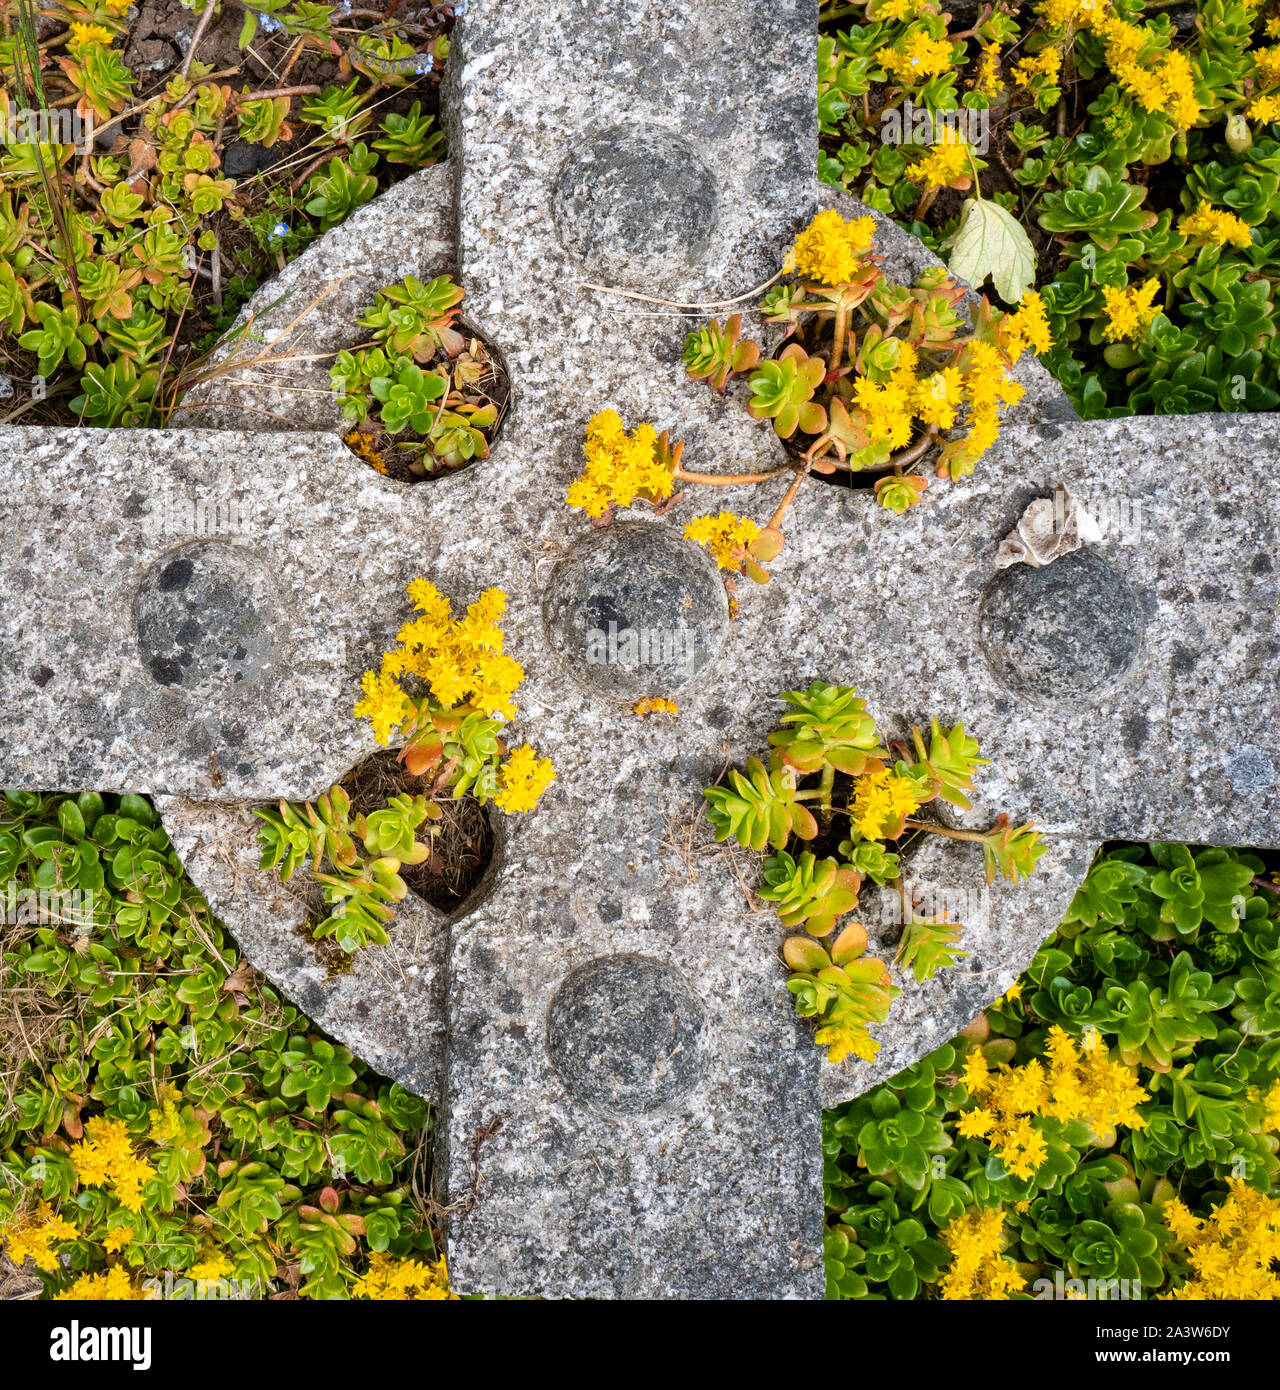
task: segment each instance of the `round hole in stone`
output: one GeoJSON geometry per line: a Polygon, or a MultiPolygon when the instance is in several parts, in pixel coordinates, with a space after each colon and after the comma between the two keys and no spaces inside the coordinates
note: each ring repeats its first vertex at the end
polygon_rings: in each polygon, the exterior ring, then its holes
{"type": "MultiPolygon", "coordinates": [[[[425,840],[429,824],[435,832],[432,836],[432,856],[421,864],[402,868],[401,876],[413,894],[453,919],[476,907],[487,894],[500,865],[503,836],[501,815],[492,806],[486,807],[471,795],[455,799],[447,794],[437,800],[443,814],[441,820],[420,826],[418,838],[425,840]]],[[[368,815],[386,805],[390,796],[428,794],[432,779],[411,775],[399,761],[395,750],[382,750],[361,762],[340,781],[352,800],[352,815],[368,815]]]]}
{"type": "Polygon", "coordinates": [[[544,613],[551,643],[579,683],[605,696],[631,699],[667,693],[688,683],[715,657],[723,642],[729,610],[724,588],[712,564],[700,550],[659,523],[617,522],[582,541],[551,573],[544,601],[544,613]]]}
{"type": "Polygon", "coordinates": [[[718,224],[720,199],[716,180],[696,148],[678,133],[649,123],[620,125],[584,137],[559,171],[554,194],[554,218],[562,243],[588,266],[592,273],[613,284],[639,290],[669,287],[703,259],[718,224]]]}
{"type": "MultiPolygon", "coordinates": [[[[482,460],[476,459],[464,460],[456,466],[433,466],[432,456],[404,446],[423,441],[424,437],[407,426],[395,435],[389,434],[372,410],[365,422],[345,429],[342,440],[350,452],[377,471],[396,481],[411,483],[435,481],[464,471],[482,460]]],[[[459,358],[451,359],[442,351],[420,367],[433,369],[448,365],[455,370],[468,359],[475,360],[478,375],[464,386],[464,392],[478,402],[494,405],[498,412],[495,424],[482,430],[490,452],[500,437],[511,413],[512,395],[510,374],[503,354],[492,342],[464,320],[459,320],[456,326],[468,344],[459,358]]],[[[352,340],[347,346],[348,352],[367,340],[367,335],[352,340]]]]}
{"type": "Polygon", "coordinates": [[[254,552],[221,540],[192,542],[164,555],[145,575],[134,602],[135,635],[142,662],[158,686],[179,690],[198,699],[229,690],[254,688],[271,663],[274,652],[278,589],[264,560],[254,552]]]}
{"type": "Polygon", "coordinates": [[[1144,628],[1140,602],[1125,578],[1095,551],[1086,547],[1041,568],[1018,564],[1001,571],[985,592],[980,609],[980,638],[989,663],[1000,681],[1016,693],[1048,700],[1066,700],[1090,695],[1115,683],[1131,668],[1141,648],[1144,628]]]}
{"type": "Polygon", "coordinates": [[[548,1011],[547,1046],[550,1059],[571,1096],[581,1103],[621,1117],[646,1114],[669,1104],[692,1089],[702,1073],[705,1007],[673,967],[643,955],[621,954],[598,957],[571,973],[558,988],[548,1011]]]}

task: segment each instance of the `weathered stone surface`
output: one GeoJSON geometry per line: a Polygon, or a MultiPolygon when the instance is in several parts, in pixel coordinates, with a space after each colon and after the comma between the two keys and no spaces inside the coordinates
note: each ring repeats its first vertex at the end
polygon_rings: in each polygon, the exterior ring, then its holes
{"type": "MultiPolygon", "coordinates": [[[[1263,845],[1278,840],[1275,515],[1256,483],[1279,450],[1246,416],[1081,424],[1039,368],[1020,366],[1029,396],[976,476],[893,519],[863,491],[811,483],[800,493],[772,585],[740,594],[741,613],[679,691],[680,721],[635,719],[634,693],[671,694],[678,673],[654,664],[652,684],[586,682],[569,643],[548,633],[559,573],[636,528],[686,577],[707,569],[680,531],[693,508],[759,513],[760,490],[728,488],[600,533],[561,504],[589,414],[608,404],[686,439],[690,466],[726,472],[773,467],[783,456],[771,429],[682,375],[682,313],[580,289],[634,240],[639,212],[625,142],[593,155],[615,178],[596,186],[577,155],[582,131],[662,130],[692,146],[715,181],[714,226],[687,168],[664,174],[647,283],[690,300],[740,291],[767,277],[812,207],[812,5],[759,3],[710,19],[700,6],[551,1],[535,31],[511,4],[474,0],[454,50],[463,274],[475,323],[506,351],[517,395],[506,435],[486,465],[420,488],[386,483],[354,461],[332,434],[254,436],[261,411],[298,420],[306,362],[221,404],[230,432],[0,431],[0,522],[26,542],[0,557],[1,783],[155,791],[184,860],[256,962],[336,1035],[390,1075],[443,1102],[438,1129],[454,1281],[463,1291],[622,1296],[812,1296],[821,1290],[819,1100],[849,1096],[941,1043],[1012,981],[1057,921],[1098,840],[1115,834],[1263,845]],[[947,907],[966,924],[968,959],[923,987],[905,980],[875,1066],[821,1067],[809,1030],[791,1017],[774,910],[751,895],[756,858],[709,841],[700,789],[763,747],[785,691],[818,678],[857,685],[891,738],[930,718],[962,719],[993,760],[961,825],[985,824],[997,810],[1044,823],[1051,846],[1029,887],[984,889],[977,847],[931,839],[908,850],[907,877],[923,911],[947,907]],[[258,872],[248,800],[315,795],[374,746],[349,716],[358,678],[404,617],[403,583],[422,572],[463,603],[494,583],[509,592],[509,649],[528,670],[514,732],[554,758],[559,776],[536,815],[508,820],[504,861],[485,891],[449,924],[416,903],[398,913],[390,944],[332,980],[300,937],[305,881],[292,893],[258,872]],[[1061,481],[1113,530],[1082,566],[1117,579],[1074,587],[1072,568],[1051,577],[1067,614],[1024,601],[1022,626],[993,566],[998,544],[1029,503],[1061,481]],[[209,528],[187,510],[196,501],[251,518],[209,528]],[[1118,629],[1106,599],[1123,581],[1137,609],[1118,629]],[[215,599],[223,621],[182,608],[192,583],[215,599]],[[1110,629],[1100,664],[1081,606],[1110,629]],[[572,187],[576,207],[555,220],[555,189],[572,187]],[[233,733],[255,756],[231,763],[233,733]],[[259,563],[276,582],[263,605],[259,563]]],[[[405,228],[376,222],[381,202],[315,249],[314,272],[359,261],[351,227],[378,230],[377,273],[343,311],[349,316],[410,265],[387,247],[405,228]]],[[[891,955],[899,935],[892,896],[867,893],[862,904],[874,948],[891,955]]],[[[308,350],[346,345],[335,294],[316,307],[308,350]]],[[[928,254],[882,226],[891,265],[918,268],[928,254]]],[[[641,592],[632,625],[666,619],[660,594],[641,592]]]]}
{"type": "Polygon", "coordinates": [[[438,1096],[444,1066],[447,918],[412,893],[397,909],[393,939],[387,946],[368,947],[339,968],[331,968],[306,932],[310,880],[302,871],[285,886],[274,871],[259,871],[258,820],[249,808],[163,796],[155,798],[175,847],[213,908],[232,928],[238,943],[257,968],[320,1027],[334,1035],[364,1061],[421,1096],[438,1096]]]}
{"type": "Polygon", "coordinates": [[[403,585],[430,563],[430,543],[403,498],[409,489],[381,478],[349,453],[336,435],[174,431],[33,430],[0,428],[0,530],[15,541],[0,557],[0,785],[71,790],[89,787],[223,800],[314,796],[375,745],[349,716],[360,673],[397,630],[403,585]]]}
{"type": "Polygon", "coordinates": [[[380,289],[412,275],[424,280],[456,270],[456,224],[451,167],[444,163],[414,173],[354,212],[336,234],[321,237],[254,294],[209,364],[222,370],[186,392],[174,422],[189,427],[256,431],[341,430],[343,417],[329,383],[329,369],[336,353],[368,339],[356,322],[380,289]],[[273,360],[249,363],[265,352],[273,360]]]}

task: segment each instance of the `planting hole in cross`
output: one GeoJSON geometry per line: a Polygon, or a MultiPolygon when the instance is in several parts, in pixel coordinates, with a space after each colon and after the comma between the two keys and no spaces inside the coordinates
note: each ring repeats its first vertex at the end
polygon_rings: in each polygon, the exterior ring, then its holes
{"type": "Polygon", "coordinates": [[[683,979],[668,965],[643,955],[600,956],[571,973],[558,988],[548,1011],[547,1051],[568,1092],[580,1103],[619,1116],[647,1114],[673,1102],[693,1088],[701,1074],[705,1010],[683,979]]]}
{"type": "MultiPolygon", "coordinates": [[[[446,392],[425,405],[423,420],[409,419],[392,431],[384,420],[385,410],[371,409],[366,419],[342,434],[347,449],[378,472],[400,482],[416,483],[450,476],[486,459],[505,426],[511,407],[511,379],[503,355],[495,345],[461,318],[449,331],[452,346],[418,362],[389,353],[397,363],[394,380],[398,385],[399,364],[418,367],[424,376],[447,378],[446,392]]],[[[348,344],[348,351],[368,343],[367,331],[348,344]]]]}
{"type": "MultiPolygon", "coordinates": [[[[430,839],[432,855],[420,865],[404,865],[399,872],[412,893],[438,910],[454,918],[474,908],[485,895],[501,863],[502,817],[490,807],[482,807],[473,795],[453,798],[446,795],[436,800],[443,814],[439,821],[423,823],[417,832],[420,840],[430,839]]],[[[352,815],[368,815],[386,806],[391,796],[429,794],[432,778],[409,773],[392,750],[384,750],[364,760],[343,779],[341,784],[352,800],[352,815]]]]}

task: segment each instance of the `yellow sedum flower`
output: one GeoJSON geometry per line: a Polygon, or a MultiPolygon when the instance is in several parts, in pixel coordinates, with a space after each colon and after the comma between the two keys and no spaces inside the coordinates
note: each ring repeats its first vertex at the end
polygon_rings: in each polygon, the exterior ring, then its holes
{"type": "Polygon", "coordinates": [[[952,1254],[952,1262],[940,1281],[940,1292],[943,1300],[1004,1300],[1023,1290],[1024,1281],[1013,1262],[1003,1257],[1005,1238],[1003,1212],[998,1208],[974,1210],[954,1219],[940,1234],[943,1243],[952,1254]]]}
{"type": "Polygon", "coordinates": [[[881,48],[875,54],[875,59],[891,78],[905,85],[916,85],[932,77],[941,75],[950,69],[955,58],[955,47],[948,39],[933,39],[924,29],[915,29],[893,45],[881,48]]]}
{"type": "Polygon", "coordinates": [[[61,1216],[55,1214],[50,1203],[42,1201],[30,1218],[5,1229],[4,1234],[8,1257],[15,1267],[20,1268],[29,1257],[42,1272],[53,1274],[59,1270],[59,1261],[55,1246],[78,1238],[80,1233],[76,1226],[61,1216]]]}
{"type": "Polygon", "coordinates": [[[853,801],[850,808],[850,817],[853,827],[868,839],[894,838],[901,833],[902,821],[923,804],[916,785],[911,779],[886,768],[865,774],[855,780],[853,801]]]}
{"type": "Polygon", "coordinates": [[[539,758],[531,746],[527,742],[511,752],[500,769],[501,787],[495,797],[496,804],[506,813],[530,812],[537,804],[544,791],[555,778],[555,772],[550,760],[544,757],[539,758]]]}
{"type": "Polygon", "coordinates": [[[154,1291],[135,1287],[126,1268],[120,1265],[115,1265],[100,1274],[86,1274],[79,1277],[67,1288],[54,1296],[54,1301],[146,1301],[154,1297],[154,1291]]]}
{"type": "Polygon", "coordinates": [[[679,712],[678,705],[670,699],[658,697],[650,697],[637,701],[632,708],[632,713],[639,717],[646,717],[656,713],[665,713],[677,718],[679,712]]]}
{"type": "Polygon", "coordinates": [[[1251,229],[1241,218],[1227,211],[1215,209],[1203,198],[1195,210],[1180,219],[1177,226],[1179,232],[1191,239],[1210,242],[1219,246],[1231,245],[1246,250],[1252,243],[1251,229]]]}
{"type": "Polygon", "coordinates": [[[1001,49],[999,43],[987,43],[983,48],[975,83],[975,90],[992,102],[996,100],[1005,92],[1000,75],[1001,49]]]}
{"type": "Polygon", "coordinates": [[[917,162],[913,171],[913,179],[929,188],[938,188],[952,185],[971,175],[970,146],[951,130],[947,129],[941,132],[943,138],[934,144],[929,149],[917,162]]]}
{"type": "Polygon", "coordinates": [[[141,1211],[144,1184],[157,1174],[151,1162],[136,1155],[126,1123],[122,1120],[97,1117],[88,1121],[85,1127],[85,1137],[71,1149],[71,1157],[79,1183],[85,1186],[110,1188],[123,1207],[135,1213],[141,1211]]]}
{"type": "Polygon", "coordinates": [[[744,550],[759,534],[759,528],[754,521],[723,510],[718,516],[707,515],[695,517],[686,525],[684,533],[686,538],[706,547],[716,561],[718,568],[740,568],[744,550]]]}
{"type": "Polygon", "coordinates": [[[1227,1179],[1229,1195],[1205,1218],[1197,1218],[1176,1197],[1164,1205],[1164,1221],[1177,1240],[1186,1248],[1190,1272],[1184,1284],[1170,1295],[1177,1301],[1273,1301],[1280,1297],[1280,1279],[1274,1270],[1280,1259],[1280,1201],[1251,1188],[1242,1179],[1227,1179]]]}
{"type": "Polygon", "coordinates": [[[659,501],[671,496],[674,486],[672,467],[660,456],[658,431],[651,423],[642,423],[629,435],[616,411],[607,409],[596,414],[589,423],[584,447],[585,469],[571,484],[566,495],[566,503],[594,518],[602,517],[612,506],[629,506],[640,495],[659,501]]]}
{"type": "Polygon", "coordinates": [[[1151,277],[1139,287],[1118,289],[1110,286],[1103,286],[1104,311],[1107,319],[1102,332],[1103,338],[1110,342],[1130,341],[1138,338],[1161,311],[1153,302],[1160,289],[1159,278],[1151,277]]]}
{"type": "Polygon", "coordinates": [[[235,1266],[231,1259],[220,1251],[213,1251],[186,1271],[187,1277],[198,1282],[215,1282],[229,1278],[235,1271],[235,1266]]]}
{"type": "Polygon", "coordinates": [[[798,273],[823,285],[832,286],[847,283],[857,274],[863,258],[872,245],[875,223],[871,217],[859,217],[847,222],[837,210],[830,209],[819,212],[798,237],[784,264],[785,271],[798,273]]]}
{"type": "Polygon", "coordinates": [[[1016,86],[1026,88],[1041,84],[1048,85],[1055,85],[1061,76],[1062,58],[1061,50],[1051,46],[1046,48],[1036,55],[1019,60],[1011,69],[1016,86]]]}
{"type": "Polygon", "coordinates": [[[77,54],[86,48],[96,45],[109,46],[114,38],[112,31],[100,25],[81,22],[72,22],[70,26],[71,37],[67,45],[70,52],[77,54]]]}
{"type": "Polygon", "coordinates": [[[406,1258],[402,1259],[376,1253],[371,1256],[368,1270],[354,1282],[352,1290],[354,1298],[375,1301],[460,1301],[449,1291],[446,1265],[443,1259],[434,1264],[406,1258]]]}

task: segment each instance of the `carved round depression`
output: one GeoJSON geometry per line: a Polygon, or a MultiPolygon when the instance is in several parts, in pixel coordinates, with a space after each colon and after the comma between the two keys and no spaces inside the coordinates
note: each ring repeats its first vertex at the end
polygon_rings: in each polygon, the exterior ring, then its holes
{"type": "Polygon", "coordinates": [[[185,546],[164,556],[145,576],[134,603],[135,632],[141,659],[156,684],[200,697],[253,684],[271,663],[276,617],[268,568],[256,555],[224,542],[206,541],[185,546]]]}
{"type": "Polygon", "coordinates": [[[695,1085],[703,1068],[704,1007],[677,972],[658,960],[636,954],[599,957],[569,975],[554,995],[548,1014],[547,1048],[554,1067],[574,1100],[616,1115],[647,1114],[679,1098],[695,1085]]]}
{"type": "Polygon", "coordinates": [[[1142,645],[1143,623],[1140,603],[1126,579],[1095,551],[1085,548],[1041,568],[1018,564],[1003,570],[989,587],[981,605],[980,637],[993,671],[1003,684],[1017,693],[1044,699],[1070,699],[1089,695],[1118,681],[1132,666],[1142,645]]]}
{"type": "Polygon", "coordinates": [[[664,287],[703,259],[719,219],[719,194],[715,178],[696,148],[678,133],[654,125],[636,124],[617,126],[584,138],[562,166],[555,188],[554,216],[561,241],[599,276],[635,289],[664,287]]]}
{"type": "Polygon", "coordinates": [[[724,588],[709,560],[692,545],[655,523],[615,523],[584,540],[552,573],[543,605],[551,643],[579,682],[598,693],[617,698],[635,698],[666,693],[687,684],[715,657],[723,642],[728,610],[724,588]]]}

